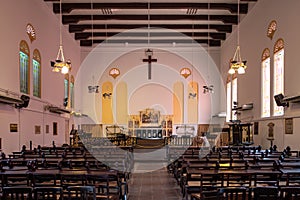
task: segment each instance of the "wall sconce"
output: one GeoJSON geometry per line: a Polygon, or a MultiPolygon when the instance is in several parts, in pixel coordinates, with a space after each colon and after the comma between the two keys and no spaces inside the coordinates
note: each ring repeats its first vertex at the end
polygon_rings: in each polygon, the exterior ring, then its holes
{"type": "Polygon", "coordinates": [[[98,91],[99,86],[88,86],[88,89],[89,93],[99,93],[99,89],[98,91]]]}
{"type": "Polygon", "coordinates": [[[182,68],[180,71],[180,75],[181,75],[185,78],[189,77],[191,74],[191,70],[188,68],[182,68]]]}
{"type": "Polygon", "coordinates": [[[190,92],[188,98],[189,98],[193,99],[197,97],[197,94],[195,93],[190,92]]]}
{"type": "Polygon", "coordinates": [[[203,92],[204,94],[209,93],[214,93],[213,89],[213,85],[208,86],[204,85],[206,86],[203,86],[203,92]]]}
{"type": "Polygon", "coordinates": [[[102,95],[104,99],[111,99],[111,97],[112,93],[103,93],[103,95],[102,95]]]}

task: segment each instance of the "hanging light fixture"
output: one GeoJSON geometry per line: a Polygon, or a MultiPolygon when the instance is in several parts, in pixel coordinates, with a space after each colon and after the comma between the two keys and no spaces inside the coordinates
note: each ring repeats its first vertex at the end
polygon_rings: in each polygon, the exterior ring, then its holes
{"type": "Polygon", "coordinates": [[[247,67],[246,65],[247,61],[243,60],[242,61],[241,55],[239,41],[239,31],[240,13],[240,0],[238,0],[238,6],[237,11],[238,15],[237,30],[237,47],[232,60],[231,63],[230,68],[228,72],[230,74],[235,74],[236,71],[239,74],[244,74],[247,67]]]}
{"type": "MultiPolygon", "coordinates": [[[[209,65],[210,61],[209,63],[210,49],[210,39],[209,41],[210,35],[210,2],[208,2],[208,23],[207,40],[207,69],[207,82],[210,82],[210,77],[209,73],[210,67],[209,65]]],[[[213,88],[215,86],[211,85],[204,85],[203,88],[203,93],[205,94],[210,93],[214,93],[213,88]]]]}
{"type": "Polygon", "coordinates": [[[63,51],[62,36],[62,16],[62,0],[60,0],[60,20],[59,24],[60,40],[59,49],[55,61],[50,61],[51,67],[53,68],[52,71],[55,72],[60,72],[63,74],[68,74],[71,69],[71,61],[69,60],[65,60],[63,51]]]}
{"type": "Polygon", "coordinates": [[[188,95],[188,98],[195,99],[197,96],[197,94],[194,89],[194,78],[193,80],[194,72],[194,22],[193,20],[192,27],[192,63],[191,68],[192,66],[191,79],[192,77],[191,84],[191,89],[188,95]]]}

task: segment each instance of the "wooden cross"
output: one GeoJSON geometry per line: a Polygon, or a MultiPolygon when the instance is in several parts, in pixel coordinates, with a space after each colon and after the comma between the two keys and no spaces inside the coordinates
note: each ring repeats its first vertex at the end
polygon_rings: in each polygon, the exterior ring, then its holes
{"type": "Polygon", "coordinates": [[[148,80],[152,79],[151,78],[151,63],[153,62],[157,62],[157,59],[152,59],[152,51],[149,49],[146,50],[146,56],[148,52],[149,53],[148,56],[148,58],[147,59],[143,59],[143,62],[148,62],[148,80]]]}

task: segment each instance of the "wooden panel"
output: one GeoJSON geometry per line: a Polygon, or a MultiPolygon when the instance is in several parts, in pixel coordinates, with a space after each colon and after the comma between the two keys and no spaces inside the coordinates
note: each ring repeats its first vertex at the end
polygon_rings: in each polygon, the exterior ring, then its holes
{"type": "Polygon", "coordinates": [[[127,124],[128,110],[128,99],[127,92],[128,94],[127,88],[127,84],[124,82],[122,82],[118,84],[116,90],[116,120],[117,124],[127,124]]]}
{"type": "Polygon", "coordinates": [[[197,82],[190,82],[188,86],[188,119],[188,123],[193,124],[197,124],[198,122],[198,86],[197,82]]]}
{"type": "Polygon", "coordinates": [[[111,82],[104,82],[102,88],[102,123],[105,124],[113,124],[113,102],[112,100],[113,86],[111,82]]]}
{"type": "Polygon", "coordinates": [[[101,124],[83,124],[82,123],[81,128],[85,133],[89,133],[93,136],[91,137],[102,137],[104,136],[103,131],[103,125],[101,124]]]}
{"type": "Polygon", "coordinates": [[[183,117],[184,99],[184,87],[182,82],[176,82],[173,87],[173,108],[174,124],[182,124],[183,122],[183,117]]]}

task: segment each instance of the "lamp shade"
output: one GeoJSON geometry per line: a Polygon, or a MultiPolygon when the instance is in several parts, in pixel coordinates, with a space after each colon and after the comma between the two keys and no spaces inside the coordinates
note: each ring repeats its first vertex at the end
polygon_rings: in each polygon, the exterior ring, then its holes
{"type": "Polygon", "coordinates": [[[238,69],[238,74],[245,74],[245,68],[242,66],[241,65],[238,69]]]}
{"type": "Polygon", "coordinates": [[[232,68],[230,68],[228,72],[230,74],[234,74],[235,72],[236,71],[232,68]]]}

